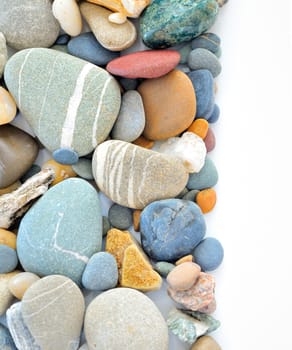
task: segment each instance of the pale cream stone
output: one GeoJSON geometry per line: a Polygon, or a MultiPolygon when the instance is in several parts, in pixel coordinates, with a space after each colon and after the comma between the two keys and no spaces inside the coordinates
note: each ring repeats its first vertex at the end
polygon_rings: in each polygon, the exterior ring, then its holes
{"type": "Polygon", "coordinates": [[[17,110],[17,107],[14,99],[10,93],[5,89],[2,87],[0,87],[0,125],[8,124],[9,123],[15,118],[17,110]]]}
{"type": "Polygon", "coordinates": [[[0,274],[0,316],[3,315],[10,306],[13,300],[13,296],[8,287],[9,281],[12,277],[19,273],[19,271],[15,271],[13,272],[4,274],[0,274]]]}
{"type": "Polygon", "coordinates": [[[40,279],[40,277],[33,273],[29,272],[22,272],[10,278],[8,285],[10,291],[17,299],[21,300],[23,296],[26,291],[32,284],[40,279]]]}
{"type": "Polygon", "coordinates": [[[53,14],[58,21],[59,21],[60,25],[64,31],[68,34],[72,36],[76,36],[80,34],[82,30],[82,19],[80,11],[78,6],[75,0],[54,0],[52,7],[53,14]]]}

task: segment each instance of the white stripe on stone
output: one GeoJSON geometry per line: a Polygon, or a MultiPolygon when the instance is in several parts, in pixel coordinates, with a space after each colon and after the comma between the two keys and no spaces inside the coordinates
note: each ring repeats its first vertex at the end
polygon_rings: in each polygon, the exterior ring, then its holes
{"type": "Polygon", "coordinates": [[[134,163],[136,155],[137,147],[134,147],[131,161],[129,171],[128,190],[128,200],[129,206],[134,208],[136,204],[135,197],[134,178],[134,170],[135,172],[134,163]]]}
{"type": "Polygon", "coordinates": [[[21,83],[23,71],[24,68],[28,58],[32,51],[32,49],[29,49],[24,59],[19,72],[18,83],[18,107],[21,108],[21,83]]]}
{"type": "Polygon", "coordinates": [[[61,137],[61,141],[60,143],[61,147],[69,148],[72,146],[74,130],[75,128],[75,123],[79,107],[82,99],[85,80],[90,71],[95,67],[92,63],[87,63],[83,68],[80,73],[77,79],[74,91],[72,95],[69,100],[66,118],[63,125],[61,137]]]}
{"type": "Polygon", "coordinates": [[[112,79],[111,75],[105,82],[101,93],[100,98],[98,105],[94,122],[92,130],[92,146],[95,148],[97,145],[96,133],[97,131],[98,121],[100,116],[101,108],[103,103],[103,99],[108,86],[108,85],[112,79]]]}

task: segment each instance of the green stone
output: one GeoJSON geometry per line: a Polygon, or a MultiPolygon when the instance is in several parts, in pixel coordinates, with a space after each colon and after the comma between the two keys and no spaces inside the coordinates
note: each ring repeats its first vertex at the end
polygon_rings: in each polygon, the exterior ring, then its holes
{"type": "Polygon", "coordinates": [[[219,7],[216,0],[154,0],[146,9],[143,14],[140,22],[142,38],[146,46],[153,48],[163,48],[173,46],[179,43],[192,40],[193,39],[210,28],[215,22],[219,7]]]}
{"type": "Polygon", "coordinates": [[[172,264],[168,262],[160,261],[161,262],[157,262],[154,267],[155,269],[161,276],[166,278],[169,273],[175,268],[175,265],[172,264]]]}

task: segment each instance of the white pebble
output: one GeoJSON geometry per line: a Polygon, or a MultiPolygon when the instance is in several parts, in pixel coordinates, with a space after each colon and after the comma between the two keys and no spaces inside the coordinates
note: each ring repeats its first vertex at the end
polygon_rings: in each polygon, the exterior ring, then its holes
{"type": "Polygon", "coordinates": [[[59,21],[60,25],[64,31],[68,34],[72,36],[76,36],[80,34],[82,30],[82,20],[80,11],[78,6],[75,0],[54,0],[52,7],[53,14],[58,21],[59,21]]]}

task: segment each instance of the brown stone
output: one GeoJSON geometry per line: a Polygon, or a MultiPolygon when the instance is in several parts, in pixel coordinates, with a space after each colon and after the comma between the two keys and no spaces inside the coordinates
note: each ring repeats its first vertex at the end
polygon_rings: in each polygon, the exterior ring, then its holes
{"type": "Polygon", "coordinates": [[[190,350],[221,350],[221,348],[219,345],[212,337],[208,336],[202,336],[193,344],[190,350]]]}
{"type": "Polygon", "coordinates": [[[196,99],[193,86],[187,75],[181,71],[177,70],[174,70],[162,77],[154,79],[149,79],[142,82],[138,88],[138,91],[142,97],[145,111],[146,121],[146,126],[142,135],[151,140],[160,140],[179,135],[182,132],[188,128],[193,121],[196,113],[196,99]]]}

